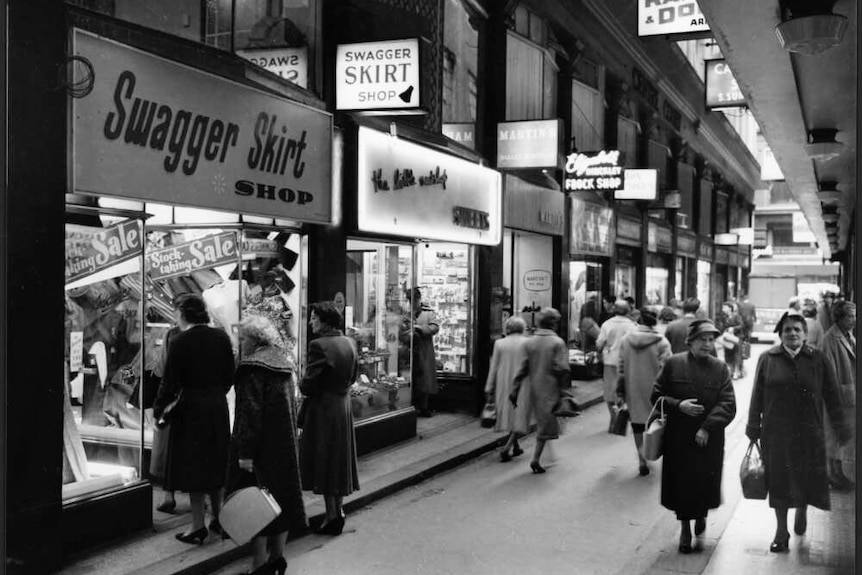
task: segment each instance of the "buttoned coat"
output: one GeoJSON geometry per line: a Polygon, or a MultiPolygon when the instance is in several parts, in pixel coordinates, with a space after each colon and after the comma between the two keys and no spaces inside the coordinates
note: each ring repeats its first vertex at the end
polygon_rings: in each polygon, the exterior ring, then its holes
{"type": "Polygon", "coordinates": [[[434,349],[433,338],[439,331],[439,324],[433,309],[423,304],[418,315],[414,315],[413,324],[414,335],[413,342],[413,355],[412,384],[414,391],[426,394],[434,394],[438,393],[436,358],[434,349]]]}
{"type": "Polygon", "coordinates": [[[519,434],[525,434],[529,431],[530,415],[532,408],[530,394],[526,393],[527,386],[522,386],[517,397],[517,407],[513,407],[508,398],[512,391],[515,377],[523,362],[525,355],[525,344],[528,338],[522,333],[512,333],[495,341],[485,388],[486,394],[494,392],[497,417],[494,429],[499,432],[515,432],[519,434]]]}
{"type": "Polygon", "coordinates": [[[549,329],[539,329],[524,343],[525,355],[514,381],[513,392],[519,395],[522,384],[526,386],[537,427],[537,439],[556,439],[559,435],[559,425],[553,411],[560,398],[560,388],[570,386],[570,370],[568,362],[568,352],[564,341],[556,333],[549,329]]]}
{"type": "Polygon", "coordinates": [[[306,410],[300,442],[300,469],[303,489],[317,494],[346,496],[359,488],[353,419],[348,391],[355,378],[357,366],[357,354],[354,342],[339,331],[332,329],[309,343],[306,372],[300,383],[300,390],[305,396],[306,410]]]}
{"type": "MultiPolygon", "coordinates": [[[[855,341],[837,325],[833,324],[831,328],[822,336],[819,348],[826,356],[834,368],[841,406],[845,420],[849,423],[855,419],[856,392],[855,357],[855,341]]],[[[850,442],[843,449],[839,449],[838,439],[832,430],[832,426],[827,425],[824,430],[828,457],[836,459],[847,459],[855,462],[855,448],[853,426],[849,427],[851,434],[850,442]]]]}
{"type": "Polygon", "coordinates": [[[661,505],[676,512],[679,519],[695,519],[706,516],[708,510],[718,507],[721,502],[721,481],[724,457],[725,429],[736,415],[735,396],[728,365],[711,356],[696,358],[691,351],[672,355],[665,363],[656,381],[651,397],[653,403],[664,397],[667,424],[665,428],[661,494],[661,505]],[[682,413],[678,407],[683,400],[692,398],[705,408],[703,415],[694,417],[682,413]],[[700,428],[709,433],[707,444],[703,448],[696,444],[695,437],[700,428]]]}
{"type": "Polygon", "coordinates": [[[844,442],[849,433],[840,405],[839,392],[835,380],[834,369],[824,354],[805,344],[794,359],[781,345],[776,345],[761,355],[757,365],[751,398],[746,434],[752,440],[760,440],[769,493],[770,507],[786,508],[810,505],[826,510],[831,507],[826,468],[826,458],[824,440],[824,408],[837,434],[844,442]]]}

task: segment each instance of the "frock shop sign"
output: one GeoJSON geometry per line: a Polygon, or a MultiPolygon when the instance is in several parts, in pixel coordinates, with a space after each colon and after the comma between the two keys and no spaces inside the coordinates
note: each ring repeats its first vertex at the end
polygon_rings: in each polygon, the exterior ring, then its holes
{"type": "Polygon", "coordinates": [[[74,53],[93,64],[93,90],[84,97],[73,99],[73,184],[75,192],[119,197],[327,224],[331,219],[331,169],[332,115],[75,29],[74,53]]]}

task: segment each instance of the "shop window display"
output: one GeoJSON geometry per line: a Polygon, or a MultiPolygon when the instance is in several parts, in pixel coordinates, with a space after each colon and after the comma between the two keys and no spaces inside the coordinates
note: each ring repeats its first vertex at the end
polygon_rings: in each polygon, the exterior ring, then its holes
{"type": "Polygon", "coordinates": [[[472,332],[474,307],[473,276],[473,254],[470,246],[454,243],[422,243],[417,249],[417,286],[421,289],[423,303],[433,310],[439,325],[439,331],[434,338],[434,348],[438,371],[468,375],[472,374],[472,332]]]}
{"type": "Polygon", "coordinates": [[[350,390],[353,415],[356,420],[363,420],[411,406],[411,355],[410,351],[412,326],[409,295],[412,284],[413,268],[413,246],[351,239],[347,243],[347,278],[345,298],[345,333],[356,341],[358,352],[358,371],[357,378],[350,390]]]}
{"type": "Polygon", "coordinates": [[[622,299],[629,297],[634,297],[636,270],[633,265],[618,264],[616,267],[616,297],[622,299]]]}
{"type": "Polygon", "coordinates": [[[646,272],[646,289],[645,293],[646,305],[653,307],[658,312],[662,306],[667,304],[668,279],[669,275],[667,269],[655,267],[647,267],[646,272]]]}

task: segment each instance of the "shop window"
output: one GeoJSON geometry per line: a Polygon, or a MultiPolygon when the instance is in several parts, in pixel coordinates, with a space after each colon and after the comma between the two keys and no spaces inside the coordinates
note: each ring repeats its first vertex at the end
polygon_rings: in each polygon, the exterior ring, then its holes
{"type": "Polygon", "coordinates": [[[359,354],[358,378],[350,388],[352,411],[355,419],[359,421],[411,406],[411,336],[412,328],[410,295],[413,273],[413,246],[407,245],[349,239],[347,247],[347,277],[345,299],[345,333],[356,340],[359,354]]]}
{"type": "Polygon", "coordinates": [[[65,228],[66,261],[64,353],[63,500],[68,501],[125,485],[140,479],[144,444],[151,441],[151,434],[140,406],[142,376],[150,366],[151,355],[144,345],[142,256],[143,252],[142,225],[139,220],[89,215],[70,215],[65,228]]]}
{"type": "Polygon", "coordinates": [[[602,264],[597,262],[577,261],[570,261],[569,266],[569,316],[570,314],[568,341],[583,352],[587,353],[595,350],[595,333],[591,328],[592,323],[588,321],[588,317],[599,326],[603,313],[603,305],[605,293],[602,284],[602,264]]]}
{"type": "Polygon", "coordinates": [[[507,35],[506,117],[508,121],[543,119],[556,117],[556,92],[558,68],[554,62],[551,52],[513,33],[507,35]]]}
{"type": "Polygon", "coordinates": [[[474,257],[472,247],[462,244],[432,242],[420,244],[417,250],[417,286],[422,293],[422,301],[431,308],[437,317],[440,329],[434,340],[434,346],[438,371],[466,375],[472,375],[473,328],[475,313],[474,273],[473,275],[474,257]]]}
{"type": "Polygon", "coordinates": [[[653,308],[658,312],[662,306],[667,305],[668,279],[668,271],[666,267],[646,267],[646,279],[645,304],[653,308]]]}
{"type": "Polygon", "coordinates": [[[470,12],[462,0],[446,0],[444,16],[443,103],[443,123],[475,123],[477,119],[477,89],[479,30],[478,16],[470,12]]]}
{"type": "Polygon", "coordinates": [[[601,94],[599,90],[577,81],[572,81],[572,136],[575,140],[575,145],[579,151],[598,151],[604,148],[604,108],[601,94]]]}
{"type": "Polygon", "coordinates": [[[628,297],[635,297],[636,279],[636,269],[634,265],[619,263],[616,265],[615,282],[616,287],[615,294],[616,298],[621,299],[628,297]]]}

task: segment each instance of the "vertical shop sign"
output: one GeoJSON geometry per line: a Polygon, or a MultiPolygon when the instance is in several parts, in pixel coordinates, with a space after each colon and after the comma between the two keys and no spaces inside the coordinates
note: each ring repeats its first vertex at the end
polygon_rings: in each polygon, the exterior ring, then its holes
{"type": "Polygon", "coordinates": [[[392,41],[337,45],[335,69],[336,95],[336,110],[396,109],[416,108],[420,105],[419,74],[419,39],[405,39],[392,41]]]}
{"type": "Polygon", "coordinates": [[[97,229],[80,226],[67,226],[65,241],[66,252],[65,267],[65,283],[69,284],[77,280],[131,259],[142,254],[143,247],[139,220],[127,220],[109,228],[97,229]]]}
{"type": "Polygon", "coordinates": [[[331,114],[78,30],[73,31],[74,54],[93,64],[93,90],[84,97],[72,99],[73,163],[72,182],[75,192],[126,198],[317,223],[331,223],[332,119],[331,114]]]}
{"type": "Polygon", "coordinates": [[[147,268],[150,278],[154,280],[160,280],[183,275],[188,275],[196,271],[236,262],[237,256],[237,245],[236,234],[232,232],[227,232],[156,250],[151,251],[146,254],[147,268]]]}

